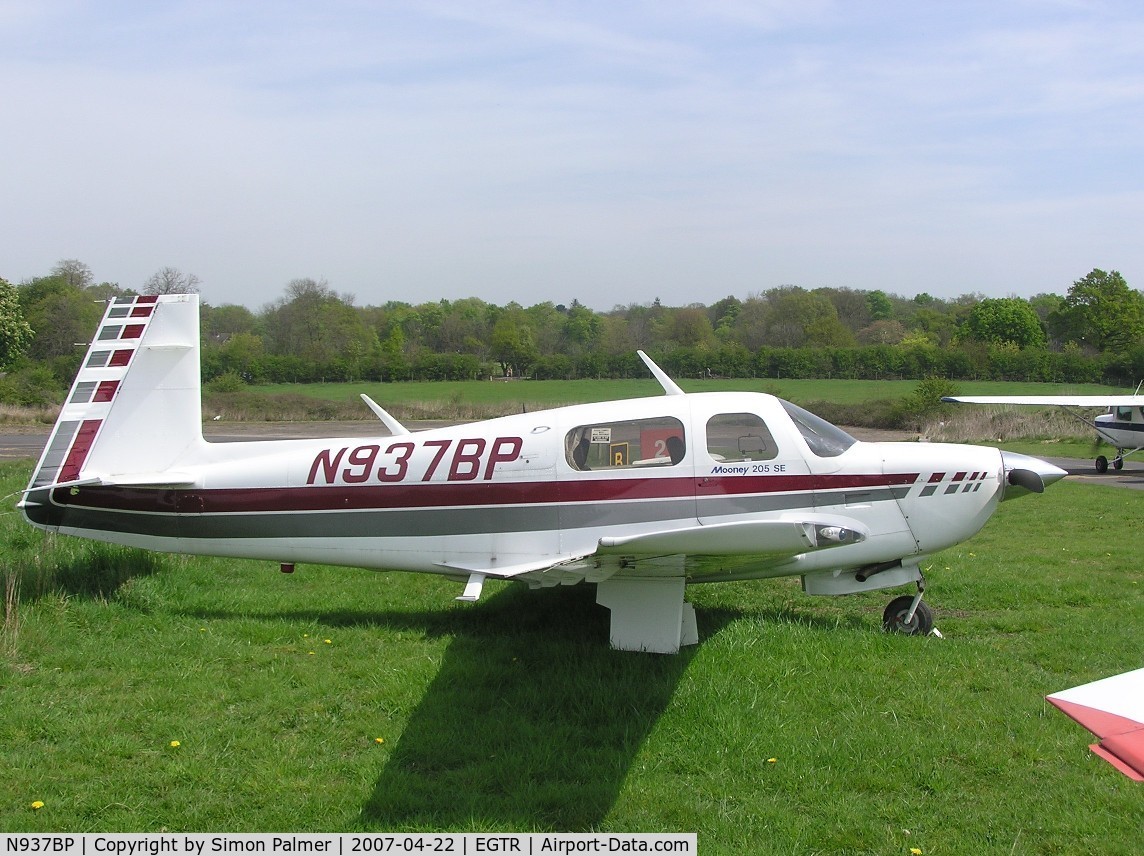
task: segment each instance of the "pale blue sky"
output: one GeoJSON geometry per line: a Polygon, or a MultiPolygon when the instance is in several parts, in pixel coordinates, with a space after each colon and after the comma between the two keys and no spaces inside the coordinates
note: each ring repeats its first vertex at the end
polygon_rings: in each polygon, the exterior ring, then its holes
{"type": "Polygon", "coordinates": [[[579,300],[597,309],[658,298],[670,306],[744,296],[784,284],[881,289],[906,295],[1061,293],[1093,267],[1120,270],[1137,289],[1144,281],[1144,3],[1000,0],[957,2],[531,2],[81,2],[0,0],[0,116],[0,275],[14,282],[46,273],[61,257],[85,260],[98,278],[134,287],[168,264],[199,276],[205,300],[260,307],[295,277],[322,278],[363,304],[477,296],[494,303],[579,300]]]}

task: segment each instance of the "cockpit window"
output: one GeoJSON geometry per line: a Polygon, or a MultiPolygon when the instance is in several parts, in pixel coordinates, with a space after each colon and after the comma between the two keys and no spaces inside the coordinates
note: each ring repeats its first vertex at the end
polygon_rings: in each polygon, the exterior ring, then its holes
{"type": "Polygon", "coordinates": [[[760,417],[751,413],[727,413],[713,416],[708,420],[706,430],[708,452],[715,461],[753,461],[774,459],[778,453],[777,445],[766,425],[760,417]]]}
{"type": "Polygon", "coordinates": [[[839,428],[815,415],[785,400],[780,400],[782,405],[794,422],[813,453],[820,457],[834,457],[840,455],[852,446],[857,440],[839,428]]]}
{"type": "Polygon", "coordinates": [[[592,470],[655,466],[673,466],[680,463],[686,455],[685,434],[682,421],[671,417],[653,417],[645,419],[578,426],[567,433],[565,442],[567,462],[576,470],[592,470]]]}

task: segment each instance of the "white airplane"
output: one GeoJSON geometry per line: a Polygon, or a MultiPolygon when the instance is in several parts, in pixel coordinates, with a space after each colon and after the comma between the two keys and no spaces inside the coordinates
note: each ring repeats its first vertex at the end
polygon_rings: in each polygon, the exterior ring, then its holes
{"type": "MultiPolygon", "coordinates": [[[[1025,405],[1030,406],[1058,406],[1064,408],[1082,422],[1095,430],[1098,438],[1116,448],[1117,454],[1111,463],[1114,469],[1123,469],[1124,458],[1144,448],[1144,395],[1139,394],[1139,387],[1136,395],[1058,395],[1036,396],[944,396],[943,401],[955,403],[1025,405]],[[1074,408],[1107,408],[1107,412],[1091,420],[1075,412],[1074,408]]],[[[1095,466],[1098,473],[1106,473],[1110,462],[1106,456],[1100,455],[1095,458],[1095,466]]]]}
{"type": "Polygon", "coordinates": [[[1090,749],[1125,775],[1137,781],[1144,781],[1144,669],[1139,669],[1046,696],[1047,700],[1101,739],[1101,743],[1091,745],[1090,749]]]}
{"type": "Polygon", "coordinates": [[[32,525],[62,533],[166,552],[273,560],[288,572],[299,562],[435,573],[466,583],[460,600],[476,601],[486,578],[522,580],[533,587],[595,583],[598,603],[610,609],[610,643],[617,649],[671,653],[698,640],[694,611],[685,600],[685,584],[799,575],[808,595],[839,595],[916,584],[916,593],[896,597],[884,613],[886,628],[913,634],[930,633],[933,614],[923,602],[922,560],[977,533],[1002,500],[1042,490],[1066,472],[1042,460],[985,447],[907,443],[863,443],[806,411],[764,393],[685,393],[645,356],[665,395],[573,406],[412,433],[372,401],[366,401],[390,433],[371,439],[354,438],[212,443],[202,437],[197,295],[118,297],[110,304],[19,506],[32,525]]]}

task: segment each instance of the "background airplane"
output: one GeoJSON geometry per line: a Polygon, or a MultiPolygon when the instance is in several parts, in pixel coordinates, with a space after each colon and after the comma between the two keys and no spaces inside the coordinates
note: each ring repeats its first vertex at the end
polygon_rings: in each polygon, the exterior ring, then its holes
{"type": "Polygon", "coordinates": [[[916,592],[892,599],[884,614],[885,628],[920,635],[933,629],[920,562],[978,532],[1002,500],[1043,490],[1066,473],[1047,462],[986,447],[906,443],[863,443],[799,407],[766,394],[721,392],[686,394],[645,356],[665,395],[567,407],[412,433],[370,400],[389,433],[371,439],[347,438],[209,443],[202,436],[197,295],[118,297],[109,306],[20,504],[27,521],[46,530],[169,552],[273,560],[289,572],[298,561],[433,573],[466,583],[461,599],[477,600],[487,577],[520,580],[534,587],[595,583],[598,602],[611,611],[610,642],[615,648],[669,653],[698,640],[694,612],[683,596],[688,583],[798,576],[808,595],[840,595],[916,584],[916,592]]]}
{"type": "Polygon", "coordinates": [[[1049,695],[1046,699],[1101,739],[1100,743],[1089,746],[1093,752],[1106,760],[1122,773],[1137,781],[1144,781],[1144,669],[1139,669],[1049,695]]]}
{"type": "MultiPolygon", "coordinates": [[[[1023,405],[1028,406],[1058,406],[1064,408],[1076,418],[1096,431],[1098,438],[1116,448],[1117,454],[1111,462],[1114,469],[1121,469],[1127,456],[1144,448],[1144,395],[1139,394],[1139,387],[1136,395],[1059,395],[1037,396],[943,396],[942,401],[953,403],[1023,405]],[[1076,412],[1076,408],[1106,408],[1108,412],[1092,419],[1076,412]]],[[[1110,463],[1106,456],[1100,455],[1095,458],[1095,467],[1099,473],[1105,473],[1110,463]]]]}

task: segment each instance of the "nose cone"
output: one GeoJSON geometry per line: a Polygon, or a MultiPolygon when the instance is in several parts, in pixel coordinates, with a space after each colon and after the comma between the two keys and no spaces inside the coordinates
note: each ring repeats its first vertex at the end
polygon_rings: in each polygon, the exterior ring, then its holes
{"type": "Polygon", "coordinates": [[[1030,493],[1041,493],[1047,485],[1055,483],[1068,474],[1066,471],[1046,461],[1027,455],[1003,451],[1001,453],[1005,473],[1002,500],[1006,500],[1030,493]]]}

